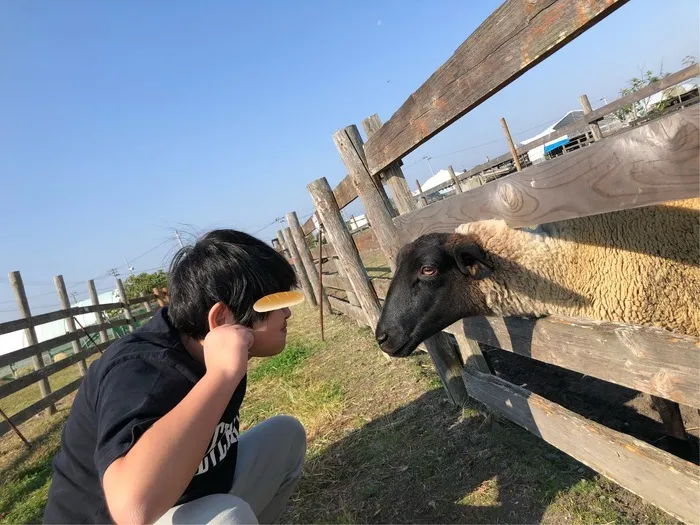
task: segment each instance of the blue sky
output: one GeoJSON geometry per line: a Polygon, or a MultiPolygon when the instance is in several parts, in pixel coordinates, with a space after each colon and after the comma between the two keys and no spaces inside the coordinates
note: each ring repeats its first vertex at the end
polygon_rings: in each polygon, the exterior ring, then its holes
{"type": "MultiPolygon", "coordinates": [[[[94,2],[73,0],[51,1],[0,2],[0,173],[3,181],[0,213],[0,321],[16,317],[6,272],[21,270],[34,313],[55,308],[52,275],[61,274],[80,300],[86,297],[85,279],[98,277],[98,290],[110,289],[114,280],[103,275],[115,266],[123,277],[128,275],[125,258],[139,271],[167,265],[176,245],[172,232],[177,227],[186,236],[220,226],[244,229],[269,241],[279,226],[261,228],[292,209],[304,216],[313,210],[305,184],[323,176],[334,186],[345,174],[331,138],[333,132],[376,112],[384,122],[500,3],[495,1],[377,2],[304,1],[94,2]]],[[[685,55],[700,56],[700,9],[696,0],[633,0],[404,159],[406,179],[426,181],[431,171],[421,156],[430,154],[435,170],[451,164],[459,171],[506,151],[498,118],[505,117],[517,140],[533,135],[569,110],[578,108],[577,96],[586,92],[595,108],[616,97],[620,88],[643,67],[676,71],[685,55]]]]}

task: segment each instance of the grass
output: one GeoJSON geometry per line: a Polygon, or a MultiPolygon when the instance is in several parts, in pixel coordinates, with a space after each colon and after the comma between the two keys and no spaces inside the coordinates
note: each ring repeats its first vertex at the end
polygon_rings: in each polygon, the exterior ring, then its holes
{"type": "MultiPolygon", "coordinates": [[[[290,321],[288,349],[272,359],[251,361],[248,390],[241,410],[242,430],[280,412],[297,416],[305,426],[309,441],[307,459],[301,480],[283,519],[289,523],[586,523],[676,523],[670,517],[514,425],[484,413],[476,403],[460,409],[449,405],[430,360],[425,354],[387,361],[379,354],[370,331],[339,315],[325,320],[326,342],[319,341],[317,312],[304,305],[295,308],[290,321]]],[[[28,452],[13,434],[0,439],[0,522],[39,522],[50,475],[50,462],[59,445],[59,434],[70,400],[59,404],[59,414],[34,418],[21,426],[35,446],[28,452]]]]}

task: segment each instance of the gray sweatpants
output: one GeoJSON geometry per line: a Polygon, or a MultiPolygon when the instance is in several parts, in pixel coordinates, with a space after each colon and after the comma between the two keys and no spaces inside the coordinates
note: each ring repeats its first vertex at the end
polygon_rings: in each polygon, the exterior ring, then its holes
{"type": "Polygon", "coordinates": [[[297,483],[301,473],[306,447],[306,436],[303,426],[295,418],[288,416],[275,416],[243,432],[239,438],[237,459],[233,485],[230,494],[214,494],[174,507],[165,513],[155,524],[159,525],[182,524],[250,524],[278,522],[297,483]]]}

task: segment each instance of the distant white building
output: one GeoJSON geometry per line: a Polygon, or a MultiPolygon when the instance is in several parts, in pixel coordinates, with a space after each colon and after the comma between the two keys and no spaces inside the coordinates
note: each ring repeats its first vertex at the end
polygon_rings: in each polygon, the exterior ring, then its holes
{"type": "MultiPolygon", "coordinates": [[[[35,326],[35,330],[38,342],[41,342],[61,336],[68,333],[67,319],[61,319],[55,321],[35,326]]],[[[24,329],[1,335],[0,336],[0,355],[6,354],[29,346],[24,329]]],[[[96,313],[88,313],[74,316],[77,322],[77,327],[98,324],[98,318],[96,313]]],[[[119,302],[119,296],[115,289],[114,291],[108,291],[98,295],[98,303],[105,304],[119,302]]],[[[71,306],[88,306],[92,304],[89,298],[71,306]]]]}
{"type": "MultiPolygon", "coordinates": [[[[434,188],[443,184],[447,182],[452,182],[451,177],[447,169],[441,169],[424,182],[421,186],[421,190],[425,193],[429,193],[434,188]]],[[[442,190],[441,189],[440,193],[453,191],[449,188],[446,188],[442,190]]],[[[413,196],[418,196],[419,194],[417,189],[412,192],[413,196]]],[[[460,173],[455,174],[459,177],[460,173]]]]}
{"type": "MultiPolygon", "coordinates": [[[[572,110],[567,113],[555,123],[536,135],[527,139],[521,141],[520,144],[525,146],[530,143],[538,139],[583,119],[584,114],[582,110],[572,110]]],[[[571,138],[568,134],[564,134],[542,145],[535,147],[527,152],[530,161],[534,164],[544,161],[547,153],[559,147],[567,144],[571,138]]]]}

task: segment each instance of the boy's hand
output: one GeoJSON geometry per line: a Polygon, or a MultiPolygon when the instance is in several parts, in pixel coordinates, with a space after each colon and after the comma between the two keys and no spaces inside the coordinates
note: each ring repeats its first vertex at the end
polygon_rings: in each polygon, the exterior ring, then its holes
{"type": "Polygon", "coordinates": [[[221,373],[228,379],[241,379],[247,370],[248,352],[254,341],[253,330],[240,325],[224,324],[213,329],[206,336],[203,342],[203,352],[207,373],[221,373]]]}

